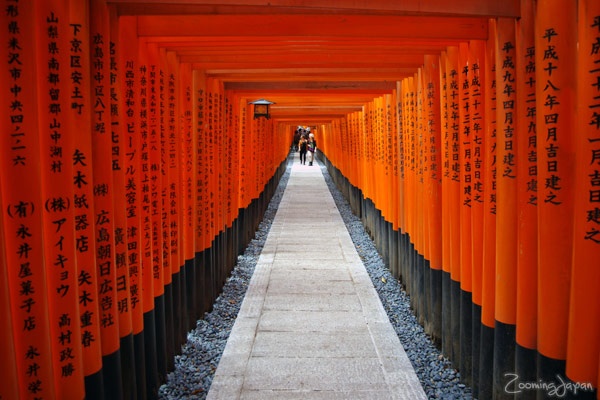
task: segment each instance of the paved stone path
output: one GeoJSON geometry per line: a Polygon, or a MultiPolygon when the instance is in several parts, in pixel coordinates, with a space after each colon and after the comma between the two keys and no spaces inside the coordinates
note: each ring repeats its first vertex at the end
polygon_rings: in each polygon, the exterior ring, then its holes
{"type": "Polygon", "coordinates": [[[318,166],[300,165],[297,154],[289,181],[214,378],[207,399],[279,399],[378,399],[427,399],[425,394],[358,255],[318,166]]]}

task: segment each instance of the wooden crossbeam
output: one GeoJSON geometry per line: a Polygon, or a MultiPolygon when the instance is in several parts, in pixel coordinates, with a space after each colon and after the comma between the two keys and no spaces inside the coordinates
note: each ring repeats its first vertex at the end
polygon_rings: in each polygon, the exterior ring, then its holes
{"type": "Polygon", "coordinates": [[[490,1],[474,0],[451,1],[445,0],[405,0],[401,1],[379,0],[302,0],[203,0],[108,0],[109,4],[116,6],[120,15],[158,15],[181,14],[283,14],[311,13],[316,14],[337,14],[341,13],[375,15],[381,14],[390,15],[463,15],[517,17],[520,15],[520,0],[494,0],[490,1]]]}
{"type": "Polygon", "coordinates": [[[436,38],[444,40],[453,39],[487,39],[487,17],[440,17],[426,16],[420,17],[406,16],[360,15],[285,15],[186,15],[138,16],[138,36],[175,36],[272,37],[285,36],[289,37],[320,36],[326,37],[389,38],[436,38]]]}
{"type": "Polygon", "coordinates": [[[271,107],[273,118],[279,120],[316,117],[323,121],[359,110],[373,99],[393,91],[397,81],[413,76],[424,63],[425,56],[440,54],[449,47],[473,40],[487,40],[489,17],[519,17],[520,0],[463,0],[450,2],[446,0],[319,0],[150,0],[107,0],[118,16],[135,16],[136,30],[141,41],[150,42],[172,54],[178,62],[191,64],[192,68],[222,82],[226,90],[247,99],[266,98],[277,103],[271,107]]]}

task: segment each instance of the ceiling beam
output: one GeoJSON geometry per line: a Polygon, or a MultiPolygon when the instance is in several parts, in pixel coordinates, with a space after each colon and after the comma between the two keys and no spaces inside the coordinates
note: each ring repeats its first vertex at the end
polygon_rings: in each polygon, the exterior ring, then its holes
{"type": "Polygon", "coordinates": [[[348,14],[423,15],[460,15],[518,17],[520,13],[520,0],[514,0],[458,0],[453,1],[443,0],[405,0],[401,1],[379,0],[321,0],[317,2],[312,0],[170,0],[108,0],[107,2],[116,7],[119,15],[154,15],[187,14],[193,13],[219,15],[224,14],[283,14],[297,13],[328,14],[335,14],[344,13],[348,14]]]}
{"type": "Polygon", "coordinates": [[[367,92],[371,93],[376,92],[386,93],[396,88],[396,82],[394,81],[335,81],[296,81],[286,80],[288,81],[268,82],[225,82],[225,90],[241,91],[250,90],[262,90],[279,91],[284,90],[290,92],[302,90],[321,90],[358,93],[363,92],[367,92]]]}
{"type": "Polygon", "coordinates": [[[294,37],[320,37],[393,38],[416,38],[450,40],[486,39],[488,34],[488,19],[483,17],[440,17],[426,16],[422,17],[371,15],[297,15],[293,14],[275,15],[257,15],[182,15],[138,16],[138,36],[170,36],[242,37],[275,38],[279,36],[294,37]]]}
{"type": "MultiPolygon", "coordinates": [[[[288,82],[292,80],[298,84],[301,82],[307,82],[309,83],[322,81],[333,82],[343,81],[360,82],[396,81],[415,74],[415,69],[411,67],[402,68],[396,67],[386,68],[375,66],[371,66],[367,68],[351,68],[347,67],[341,68],[283,68],[277,69],[273,68],[253,69],[212,69],[204,70],[206,75],[220,80],[226,83],[231,82],[288,82]]],[[[202,69],[200,65],[193,64],[193,69],[202,69]]]]}
{"type": "Polygon", "coordinates": [[[186,63],[223,84],[226,92],[244,102],[264,98],[276,102],[271,108],[273,120],[292,124],[325,123],[363,109],[364,105],[396,89],[396,82],[414,75],[424,63],[425,55],[439,55],[449,47],[473,40],[487,40],[490,17],[519,17],[521,0],[223,0],[106,0],[113,11],[134,23],[140,40],[152,43],[175,56],[178,63],[186,63]]]}

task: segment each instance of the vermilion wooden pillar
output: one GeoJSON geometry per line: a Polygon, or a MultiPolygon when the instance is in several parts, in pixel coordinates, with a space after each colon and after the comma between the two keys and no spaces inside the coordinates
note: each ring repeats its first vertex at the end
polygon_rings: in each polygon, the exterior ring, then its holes
{"type": "Polygon", "coordinates": [[[449,196],[448,215],[449,223],[451,280],[450,284],[451,304],[451,328],[452,346],[451,359],[457,368],[460,358],[460,289],[461,281],[460,248],[461,233],[460,226],[461,189],[460,184],[460,128],[459,76],[460,72],[459,63],[459,49],[455,47],[448,47],[445,70],[447,82],[449,140],[449,155],[450,163],[449,170],[450,174],[448,188],[449,196]]]}
{"type": "Polygon", "coordinates": [[[538,309],[538,378],[547,381],[556,379],[556,374],[564,375],[567,346],[567,337],[572,264],[573,260],[573,230],[575,154],[575,137],[572,133],[576,125],[576,74],[577,25],[576,3],[562,0],[543,0],[537,2],[535,27],[536,61],[536,100],[538,160],[538,179],[540,183],[538,193],[538,309]]]}
{"type": "Polygon", "coordinates": [[[92,92],[91,103],[91,119],[94,195],[93,199],[95,214],[94,218],[95,244],[95,253],[98,282],[100,329],[102,352],[104,395],[113,398],[121,397],[122,383],[120,356],[119,313],[118,308],[116,279],[114,199],[116,195],[113,182],[111,97],[110,80],[110,63],[111,41],[108,9],[103,0],[90,0],[90,14],[95,17],[90,19],[91,87],[92,92]]]}
{"type": "MultiPolygon", "coordinates": [[[[207,161],[204,137],[205,99],[205,76],[202,70],[193,69],[192,74],[193,111],[192,122],[195,141],[191,144],[194,148],[195,177],[196,187],[194,195],[195,219],[195,257],[198,280],[198,299],[201,315],[209,309],[210,287],[206,278],[209,270],[207,258],[209,244],[206,225],[208,220],[207,203],[207,191],[206,179],[207,171],[206,167],[207,161]]],[[[243,182],[244,173],[240,170],[240,189],[238,196],[242,208],[246,206],[243,199],[246,192],[243,182]]]]}
{"type": "Polygon", "coordinates": [[[121,47],[126,28],[119,23],[119,18],[114,10],[110,10],[110,36],[109,59],[110,116],[111,154],[114,191],[114,224],[115,262],[116,276],[115,285],[117,298],[118,321],[120,340],[121,365],[123,381],[122,392],[126,397],[137,395],[135,354],[133,332],[134,327],[131,298],[130,274],[128,267],[127,221],[126,196],[126,166],[125,161],[126,143],[125,104],[123,83],[125,79],[125,64],[121,57],[125,56],[126,49],[121,47]]]}
{"type": "Polygon", "coordinates": [[[186,320],[184,306],[186,299],[184,287],[185,280],[183,267],[183,238],[184,232],[183,227],[182,194],[180,184],[180,163],[181,155],[180,142],[181,138],[179,113],[180,109],[179,80],[179,67],[177,58],[174,52],[168,50],[165,55],[165,75],[164,98],[166,115],[165,116],[165,137],[166,159],[165,159],[168,182],[166,189],[166,205],[168,212],[166,219],[169,227],[169,259],[171,273],[173,297],[173,310],[174,314],[173,325],[175,346],[176,350],[184,343],[186,336],[186,320]]]}
{"type": "Polygon", "coordinates": [[[572,278],[569,307],[569,322],[566,372],[568,377],[576,382],[596,382],[596,389],[599,383],[597,379],[600,372],[597,361],[600,354],[600,303],[598,299],[597,289],[600,285],[600,269],[597,264],[600,257],[600,123],[598,80],[600,76],[600,57],[598,38],[600,34],[600,2],[582,0],[579,4],[578,21],[578,39],[579,47],[577,77],[577,91],[578,95],[575,145],[576,156],[574,193],[578,194],[575,198],[573,220],[574,225],[572,278]]]}
{"type": "Polygon", "coordinates": [[[415,310],[417,318],[422,325],[426,325],[427,311],[427,297],[424,289],[425,281],[428,281],[427,269],[423,266],[427,251],[426,225],[427,218],[424,211],[425,207],[425,198],[424,194],[426,190],[425,175],[426,161],[427,153],[425,145],[424,116],[425,115],[423,99],[423,77],[422,68],[418,70],[413,79],[414,128],[413,132],[414,136],[414,169],[413,173],[415,189],[413,199],[415,217],[413,221],[413,228],[414,248],[412,264],[414,265],[415,297],[413,300],[416,305],[415,310]]]}
{"type": "Polygon", "coordinates": [[[153,149],[156,136],[155,76],[156,64],[152,63],[148,43],[140,39],[138,47],[138,56],[139,64],[135,76],[137,83],[138,93],[136,97],[139,104],[139,190],[140,238],[139,242],[142,283],[143,329],[145,361],[146,393],[157,393],[160,380],[159,375],[159,349],[164,348],[164,336],[157,335],[158,329],[157,321],[160,321],[160,326],[164,327],[164,320],[163,313],[156,310],[161,307],[162,296],[155,300],[157,290],[161,295],[164,289],[156,287],[160,273],[156,261],[153,245],[156,237],[153,233],[154,220],[153,198],[155,198],[156,176],[153,157],[153,149]]]}
{"type": "Polygon", "coordinates": [[[406,251],[405,270],[404,274],[407,291],[410,294],[415,292],[415,275],[413,258],[414,254],[414,244],[415,238],[414,221],[416,217],[416,209],[414,206],[416,193],[415,184],[415,150],[414,115],[415,111],[414,106],[414,78],[407,78],[402,81],[403,120],[404,182],[404,198],[406,234],[406,251]]]}
{"type": "MultiPolygon", "coordinates": [[[[522,15],[516,24],[517,98],[518,115],[517,128],[519,134],[517,138],[517,155],[519,172],[517,180],[518,200],[518,230],[517,287],[516,352],[515,357],[516,365],[515,372],[522,381],[535,381],[536,377],[535,353],[537,346],[537,297],[538,249],[537,213],[539,182],[538,177],[538,155],[536,120],[536,92],[535,84],[536,78],[534,29],[534,1],[522,1],[522,15]]],[[[534,398],[536,394],[532,391],[523,394],[523,398],[534,398]]]]}
{"type": "MultiPolygon", "coordinates": [[[[451,162],[451,154],[450,107],[451,93],[449,83],[449,76],[447,72],[447,53],[443,52],[440,58],[440,86],[441,94],[440,98],[441,104],[441,161],[442,165],[441,174],[441,214],[449,216],[450,202],[451,162]]],[[[441,218],[441,234],[442,268],[443,272],[442,277],[442,352],[446,357],[450,357],[452,353],[451,312],[451,251],[450,218],[441,218]]]]}
{"type": "Polygon", "coordinates": [[[195,150],[195,136],[192,123],[192,69],[189,63],[179,63],[179,80],[178,84],[180,109],[178,117],[180,121],[179,130],[180,139],[178,143],[179,152],[181,156],[179,172],[181,200],[181,229],[183,233],[181,243],[181,256],[183,272],[185,279],[182,289],[185,293],[184,313],[185,317],[183,332],[187,332],[195,326],[195,317],[199,312],[196,307],[197,303],[197,296],[195,258],[195,253],[194,249],[195,241],[194,225],[195,217],[194,193],[196,185],[194,170],[195,162],[194,154],[195,150]]]}
{"type": "Polygon", "coordinates": [[[470,83],[471,101],[470,135],[471,149],[471,236],[472,248],[471,252],[472,258],[471,272],[472,278],[472,299],[471,303],[472,313],[471,325],[472,357],[472,387],[474,392],[478,392],[479,378],[480,336],[482,294],[483,244],[483,222],[485,194],[484,190],[485,170],[484,161],[486,125],[488,117],[486,106],[485,86],[487,69],[486,60],[486,43],[482,41],[470,41],[469,46],[469,67],[471,75],[470,83]]]}
{"type": "Polygon", "coordinates": [[[428,111],[426,127],[428,134],[428,139],[425,145],[429,147],[429,162],[427,179],[429,180],[428,198],[426,214],[429,215],[429,253],[430,279],[428,283],[428,291],[430,298],[430,321],[431,325],[430,334],[439,341],[442,336],[442,232],[442,161],[441,146],[440,83],[440,56],[426,56],[424,68],[426,79],[424,98],[428,111]]]}
{"type": "Polygon", "coordinates": [[[496,38],[495,20],[490,20],[489,26],[489,38],[486,44],[485,81],[485,115],[486,113],[484,140],[484,193],[483,216],[482,291],[480,335],[479,382],[477,393],[473,394],[479,398],[491,398],[493,383],[493,361],[494,339],[495,311],[496,252],[496,179],[497,175],[496,118],[496,61],[496,38]]]}
{"type": "Polygon", "coordinates": [[[496,241],[495,321],[494,355],[494,398],[508,398],[509,394],[504,391],[505,374],[514,371],[516,307],[517,223],[517,176],[519,172],[517,162],[517,138],[518,133],[516,123],[519,117],[516,105],[516,87],[515,38],[515,20],[501,17],[497,22],[496,52],[497,58],[496,68],[497,128],[497,208],[496,241]]]}
{"type": "Polygon", "coordinates": [[[406,171],[405,167],[406,163],[405,157],[406,141],[406,129],[404,123],[403,100],[404,92],[402,82],[398,81],[396,85],[396,106],[397,118],[396,125],[398,145],[395,149],[398,153],[397,157],[398,179],[398,189],[397,193],[398,199],[398,206],[399,246],[398,275],[403,284],[406,285],[406,238],[407,234],[406,213],[406,171]]]}
{"type": "Polygon", "coordinates": [[[162,231],[163,212],[162,190],[164,177],[163,168],[161,161],[163,148],[161,135],[162,123],[161,113],[162,101],[161,93],[162,71],[158,46],[152,43],[147,43],[141,50],[147,58],[148,90],[147,108],[148,128],[149,187],[150,207],[150,224],[152,233],[151,240],[151,252],[152,282],[154,302],[155,322],[157,372],[161,380],[165,379],[168,368],[168,344],[172,337],[167,335],[167,309],[170,305],[170,300],[167,296],[166,285],[166,270],[164,264],[163,254],[164,240],[162,231]]]}
{"type": "Polygon", "coordinates": [[[75,242],[75,187],[85,187],[88,178],[75,172],[72,156],[75,152],[75,127],[68,115],[72,111],[71,106],[82,99],[69,99],[72,92],[69,77],[72,73],[68,68],[73,64],[67,51],[70,46],[69,3],[63,0],[36,4],[34,26],[38,26],[37,35],[36,58],[40,65],[35,83],[38,90],[37,94],[40,150],[39,158],[42,175],[42,201],[44,205],[41,210],[43,218],[44,262],[38,266],[44,269],[47,277],[45,290],[48,294],[48,313],[53,360],[55,391],[56,397],[84,397],[83,366],[80,324],[76,323],[79,315],[78,304],[77,276],[73,273],[77,269],[76,250],[86,248],[86,241],[75,242]],[[70,357],[63,356],[70,353],[70,357]]]}
{"type": "Polygon", "coordinates": [[[472,84],[473,78],[473,69],[469,59],[470,50],[468,43],[461,43],[459,47],[458,82],[458,100],[459,157],[460,203],[459,225],[460,233],[459,255],[460,271],[460,357],[458,365],[464,380],[470,385],[472,381],[472,270],[473,256],[472,229],[473,173],[473,156],[472,152],[473,142],[472,121],[475,117],[476,107],[472,84]]]}
{"type": "Polygon", "coordinates": [[[126,265],[129,282],[129,291],[132,326],[136,386],[137,394],[142,397],[147,396],[144,322],[143,285],[143,269],[141,261],[142,226],[141,185],[141,130],[140,117],[141,105],[139,100],[140,88],[140,63],[138,57],[138,41],[136,29],[137,24],[134,17],[119,17],[119,33],[117,49],[118,53],[118,74],[121,87],[119,110],[121,117],[122,127],[121,131],[124,183],[124,191],[123,206],[125,210],[126,222],[125,240],[126,244],[126,265]]]}
{"type": "Polygon", "coordinates": [[[79,312],[81,324],[83,367],[86,398],[92,399],[96,398],[100,399],[104,397],[100,318],[99,284],[96,257],[96,238],[94,224],[96,211],[94,205],[93,154],[92,107],[91,89],[94,84],[92,78],[91,67],[90,2],[70,0],[69,5],[70,10],[69,55],[71,61],[69,74],[71,87],[69,98],[71,102],[70,125],[75,138],[75,144],[72,159],[74,176],[78,176],[78,183],[74,187],[74,193],[76,244],[76,254],[78,274],[79,312]],[[81,131],[81,127],[87,127],[81,131]]]}

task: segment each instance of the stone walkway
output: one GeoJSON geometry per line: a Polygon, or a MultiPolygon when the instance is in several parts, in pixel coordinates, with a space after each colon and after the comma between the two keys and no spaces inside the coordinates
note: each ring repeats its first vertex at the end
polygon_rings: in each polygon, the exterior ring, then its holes
{"type": "Polygon", "coordinates": [[[425,394],[358,255],[318,166],[300,165],[297,152],[289,181],[214,378],[207,399],[304,399],[411,399],[427,399],[425,394]]]}

